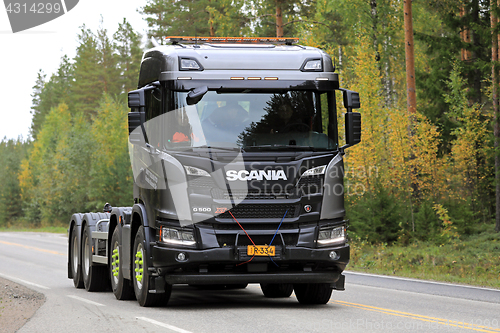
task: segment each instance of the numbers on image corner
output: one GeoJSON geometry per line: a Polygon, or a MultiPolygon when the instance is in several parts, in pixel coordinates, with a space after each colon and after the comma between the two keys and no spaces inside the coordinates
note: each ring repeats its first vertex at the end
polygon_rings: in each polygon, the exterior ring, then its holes
{"type": "Polygon", "coordinates": [[[7,13],[12,14],[25,14],[29,13],[36,14],[50,14],[54,13],[57,14],[62,11],[62,5],[58,2],[53,3],[49,2],[43,3],[44,2],[34,3],[30,6],[25,3],[13,2],[9,2],[6,6],[7,13]]]}

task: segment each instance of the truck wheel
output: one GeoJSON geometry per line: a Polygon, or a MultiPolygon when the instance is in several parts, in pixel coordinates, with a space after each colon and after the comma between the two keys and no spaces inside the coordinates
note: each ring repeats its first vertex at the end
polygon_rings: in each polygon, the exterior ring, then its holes
{"type": "Polygon", "coordinates": [[[150,279],[149,273],[145,258],[146,255],[145,244],[144,226],[140,226],[136,235],[133,248],[134,262],[132,275],[134,289],[136,298],[139,304],[144,307],[154,306],[167,303],[170,297],[172,285],[165,284],[165,293],[149,293],[150,287],[149,283],[150,279]]]}
{"type": "Polygon", "coordinates": [[[120,250],[119,244],[121,244],[121,235],[117,228],[115,228],[111,240],[111,254],[112,254],[109,267],[110,276],[111,284],[112,289],[115,296],[118,300],[126,300],[133,299],[134,295],[134,291],[132,286],[130,280],[123,278],[123,273],[120,268],[121,267],[120,260],[120,250]]]}
{"type": "Polygon", "coordinates": [[[76,227],[74,226],[71,233],[71,240],[69,248],[70,254],[70,264],[73,277],[73,283],[76,288],[83,288],[84,286],[82,271],[81,265],[78,264],[79,260],[79,256],[80,250],[78,244],[78,237],[76,227]]]}
{"type": "Polygon", "coordinates": [[[326,304],[329,300],[331,296],[332,290],[330,284],[324,283],[312,283],[308,284],[294,284],[293,286],[296,296],[298,300],[301,304],[326,304]]]}
{"type": "Polygon", "coordinates": [[[293,291],[293,285],[289,283],[261,283],[260,285],[263,293],[265,297],[270,298],[283,298],[290,297],[293,291]]]}
{"type": "Polygon", "coordinates": [[[102,291],[106,289],[108,280],[107,275],[107,271],[106,266],[92,266],[92,241],[90,235],[90,229],[86,224],[82,238],[82,272],[85,289],[88,291],[102,291]]]}

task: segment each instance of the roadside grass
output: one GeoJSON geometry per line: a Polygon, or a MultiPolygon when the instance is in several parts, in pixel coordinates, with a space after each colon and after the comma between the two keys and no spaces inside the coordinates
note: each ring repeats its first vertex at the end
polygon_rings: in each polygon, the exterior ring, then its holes
{"type": "Polygon", "coordinates": [[[371,244],[365,241],[357,240],[351,240],[351,259],[347,269],[353,271],[405,277],[479,286],[500,289],[500,233],[496,233],[492,225],[482,225],[480,233],[451,240],[444,244],[428,241],[416,241],[408,245],[401,245],[371,244]]]}
{"type": "Polygon", "coordinates": [[[63,234],[67,233],[67,226],[57,224],[55,225],[48,225],[34,226],[22,221],[14,221],[16,222],[7,223],[7,225],[0,226],[0,232],[36,232],[57,233],[61,233],[63,234]]]}

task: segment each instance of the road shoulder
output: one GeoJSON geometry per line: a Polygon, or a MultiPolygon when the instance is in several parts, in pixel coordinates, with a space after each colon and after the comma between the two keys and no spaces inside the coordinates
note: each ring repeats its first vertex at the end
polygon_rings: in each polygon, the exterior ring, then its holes
{"type": "Polygon", "coordinates": [[[15,332],[25,324],[45,302],[45,295],[21,285],[0,277],[0,332],[15,332]]]}

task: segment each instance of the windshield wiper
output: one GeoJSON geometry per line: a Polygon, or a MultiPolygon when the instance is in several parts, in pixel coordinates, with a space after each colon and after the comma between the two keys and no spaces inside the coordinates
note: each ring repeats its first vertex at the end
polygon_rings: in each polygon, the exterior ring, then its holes
{"type": "Polygon", "coordinates": [[[273,144],[275,145],[266,145],[246,146],[247,151],[249,149],[257,148],[255,149],[261,149],[280,150],[306,150],[317,151],[317,148],[311,146],[307,146],[287,145],[279,145],[273,144]]]}
{"type": "Polygon", "coordinates": [[[212,146],[204,145],[202,146],[196,146],[191,148],[196,149],[210,149],[223,150],[230,151],[243,152],[245,151],[241,148],[237,147],[226,147],[212,146]]]}

